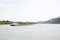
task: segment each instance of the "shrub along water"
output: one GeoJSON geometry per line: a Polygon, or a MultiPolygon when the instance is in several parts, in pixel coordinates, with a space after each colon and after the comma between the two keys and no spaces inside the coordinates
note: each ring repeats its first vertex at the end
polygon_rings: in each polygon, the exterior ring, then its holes
{"type": "Polygon", "coordinates": [[[0,21],[0,25],[3,24],[11,24],[15,23],[20,24],[35,24],[35,22],[14,22],[10,21],[6,20],[8,21],[0,21]]]}
{"type": "Polygon", "coordinates": [[[0,24],[12,24],[14,22],[8,21],[0,21],[0,24]]]}

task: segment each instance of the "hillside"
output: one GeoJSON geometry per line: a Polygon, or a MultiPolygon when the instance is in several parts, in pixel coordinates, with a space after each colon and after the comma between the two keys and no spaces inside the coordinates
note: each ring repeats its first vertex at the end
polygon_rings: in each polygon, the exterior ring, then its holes
{"type": "Polygon", "coordinates": [[[60,17],[56,18],[54,18],[47,21],[47,23],[60,23],[60,17]]]}
{"type": "Polygon", "coordinates": [[[56,17],[58,18],[53,18],[46,21],[39,21],[36,23],[43,23],[41,24],[51,23],[56,24],[60,24],[60,17],[56,17]]]}

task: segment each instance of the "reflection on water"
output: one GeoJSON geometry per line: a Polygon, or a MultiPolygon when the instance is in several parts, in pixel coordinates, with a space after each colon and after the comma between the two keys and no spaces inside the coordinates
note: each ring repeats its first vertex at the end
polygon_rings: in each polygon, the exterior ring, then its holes
{"type": "Polygon", "coordinates": [[[34,24],[36,25],[32,25],[28,26],[30,25],[24,26],[15,26],[3,25],[0,26],[0,40],[60,40],[60,25],[58,24],[34,24]]]}

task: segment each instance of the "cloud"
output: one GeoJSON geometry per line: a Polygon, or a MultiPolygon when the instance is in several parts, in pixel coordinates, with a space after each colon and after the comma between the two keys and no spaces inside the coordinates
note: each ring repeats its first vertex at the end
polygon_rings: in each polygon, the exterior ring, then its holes
{"type": "Polygon", "coordinates": [[[23,21],[21,20],[26,21],[37,21],[41,20],[41,21],[50,19],[56,17],[60,16],[60,0],[0,0],[0,17],[1,19],[5,19],[6,21],[6,19],[13,20],[20,20],[23,21]]]}

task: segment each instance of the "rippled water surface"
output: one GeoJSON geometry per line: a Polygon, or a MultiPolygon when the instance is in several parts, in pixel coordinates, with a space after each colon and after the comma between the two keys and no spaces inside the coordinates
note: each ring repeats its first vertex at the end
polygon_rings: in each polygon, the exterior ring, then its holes
{"type": "Polygon", "coordinates": [[[22,26],[14,26],[4,25],[0,25],[0,40],[60,40],[60,24],[34,24],[36,25],[32,25],[22,26]]]}

